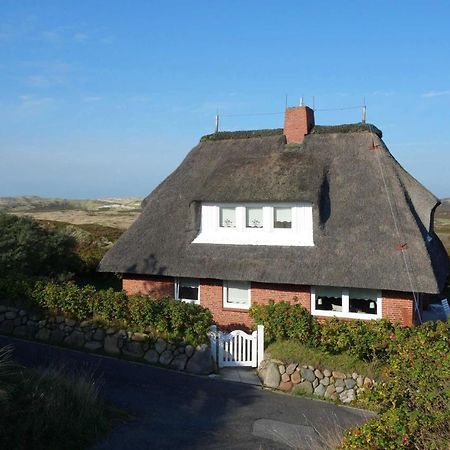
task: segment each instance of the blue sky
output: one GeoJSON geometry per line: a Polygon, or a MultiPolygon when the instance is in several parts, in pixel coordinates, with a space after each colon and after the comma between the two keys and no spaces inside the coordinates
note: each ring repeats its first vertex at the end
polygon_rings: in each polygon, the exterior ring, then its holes
{"type": "MultiPolygon", "coordinates": [[[[439,197],[450,197],[450,3],[446,1],[274,1],[232,0],[196,1],[38,0],[0,0],[0,196],[30,194],[74,198],[146,195],[177,166],[202,135],[213,131],[215,109],[224,115],[255,113],[280,113],[271,115],[222,117],[221,129],[281,128],[286,93],[290,105],[297,104],[301,95],[309,105],[314,95],[317,109],[342,108],[361,104],[364,96],[368,107],[368,120],[383,130],[385,141],[396,158],[418,179],[439,197]]],[[[338,111],[316,111],[316,123],[330,124],[360,121],[360,110],[338,111]]]]}

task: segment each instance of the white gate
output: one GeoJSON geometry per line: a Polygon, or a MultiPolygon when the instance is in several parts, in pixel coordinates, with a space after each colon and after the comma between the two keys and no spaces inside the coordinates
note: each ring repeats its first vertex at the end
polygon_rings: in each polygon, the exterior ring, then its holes
{"type": "Polygon", "coordinates": [[[258,325],[256,330],[251,335],[241,330],[235,330],[229,333],[225,333],[217,330],[217,328],[214,324],[210,329],[209,336],[211,346],[212,356],[217,363],[219,368],[226,367],[246,366],[251,367],[258,367],[264,356],[264,325],[258,325]]]}

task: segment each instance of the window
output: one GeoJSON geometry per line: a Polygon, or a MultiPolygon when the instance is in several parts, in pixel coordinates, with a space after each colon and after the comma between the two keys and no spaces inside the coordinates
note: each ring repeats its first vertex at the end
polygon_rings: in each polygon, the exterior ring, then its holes
{"type": "Polygon", "coordinates": [[[342,312],[342,290],[334,288],[316,288],[316,297],[315,304],[317,310],[326,311],[335,311],[342,312]]]}
{"type": "Polygon", "coordinates": [[[274,207],[274,228],[292,228],[292,210],[291,208],[283,207],[274,207]]]}
{"type": "Polygon", "coordinates": [[[263,208],[261,207],[247,207],[246,210],[246,227],[249,228],[263,228],[263,208]]]}
{"type": "Polygon", "coordinates": [[[192,242],[197,244],[256,245],[292,246],[314,246],[313,235],[313,216],[311,203],[287,203],[265,204],[260,203],[234,204],[224,204],[202,203],[201,208],[201,224],[199,233],[192,242]]]}
{"type": "Polygon", "coordinates": [[[249,309],[250,305],[250,282],[242,281],[223,281],[223,306],[226,308],[249,309]]]}
{"type": "Polygon", "coordinates": [[[377,315],[378,312],[377,295],[376,291],[363,289],[349,289],[349,312],[353,313],[368,314],[377,315]]]}
{"type": "Polygon", "coordinates": [[[175,287],[175,299],[190,303],[200,304],[200,284],[198,279],[180,278],[176,280],[175,287]]]}
{"type": "Polygon", "coordinates": [[[376,290],[366,289],[323,287],[311,288],[311,311],[313,315],[324,316],[331,316],[362,319],[377,319],[382,317],[382,303],[381,292],[376,290]]]}
{"type": "Polygon", "coordinates": [[[220,227],[225,228],[236,228],[236,209],[233,207],[221,207],[220,210],[220,227]]]}

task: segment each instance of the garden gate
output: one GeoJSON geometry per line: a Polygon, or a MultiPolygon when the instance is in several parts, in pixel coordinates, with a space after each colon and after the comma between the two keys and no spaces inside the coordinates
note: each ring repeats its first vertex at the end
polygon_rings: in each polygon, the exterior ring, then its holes
{"type": "Polygon", "coordinates": [[[225,333],[221,331],[217,330],[217,326],[213,325],[210,329],[209,336],[212,355],[219,368],[226,367],[258,367],[264,356],[264,325],[258,325],[256,330],[249,334],[241,330],[235,330],[229,333],[225,333]]]}

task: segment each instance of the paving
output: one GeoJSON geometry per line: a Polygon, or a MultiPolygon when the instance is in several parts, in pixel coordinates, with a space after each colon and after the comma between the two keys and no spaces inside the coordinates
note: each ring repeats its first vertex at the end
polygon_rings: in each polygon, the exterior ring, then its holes
{"type": "MultiPolygon", "coordinates": [[[[30,366],[62,365],[70,372],[87,372],[97,379],[104,396],[131,415],[131,420],[116,424],[111,433],[92,450],[199,449],[308,449],[327,448],[324,442],[347,427],[360,423],[370,417],[369,412],[315,400],[267,391],[256,385],[225,381],[217,377],[201,377],[108,357],[100,356],[7,337],[0,336],[0,347],[11,343],[14,348],[14,356],[17,361],[30,366]]],[[[230,376],[246,377],[245,371],[240,371],[230,376]]]]}

